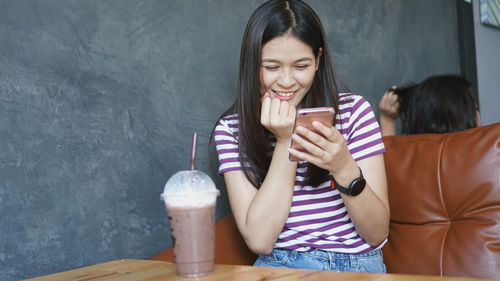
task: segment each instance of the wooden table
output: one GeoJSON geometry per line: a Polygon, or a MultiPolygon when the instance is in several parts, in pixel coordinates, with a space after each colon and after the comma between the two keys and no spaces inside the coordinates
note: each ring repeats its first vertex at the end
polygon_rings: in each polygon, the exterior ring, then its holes
{"type": "Polygon", "coordinates": [[[182,278],[177,276],[175,263],[161,261],[145,260],[116,260],[113,261],[63,272],[39,277],[27,280],[34,281],[65,281],[69,280],[92,281],[147,281],[174,280],[182,281],[191,280],[209,281],[210,280],[236,280],[241,281],[266,280],[313,280],[317,281],[326,280],[367,281],[431,281],[435,280],[446,281],[468,281],[479,280],[483,281],[488,279],[444,277],[444,278],[432,276],[389,274],[368,274],[326,271],[269,268],[248,266],[226,265],[215,265],[213,273],[199,278],[182,278]]]}

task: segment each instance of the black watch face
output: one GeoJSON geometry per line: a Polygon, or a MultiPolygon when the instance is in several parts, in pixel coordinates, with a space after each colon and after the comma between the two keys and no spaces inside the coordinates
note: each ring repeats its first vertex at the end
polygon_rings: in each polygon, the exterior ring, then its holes
{"type": "Polygon", "coordinates": [[[349,190],[349,194],[352,196],[355,196],[360,194],[364,189],[366,185],[366,182],[364,178],[358,178],[352,183],[349,190]]]}

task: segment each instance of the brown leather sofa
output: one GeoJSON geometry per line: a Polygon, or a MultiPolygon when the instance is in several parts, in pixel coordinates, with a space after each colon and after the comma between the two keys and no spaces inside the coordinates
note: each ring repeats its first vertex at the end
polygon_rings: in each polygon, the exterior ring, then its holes
{"type": "MultiPolygon", "coordinates": [[[[390,232],[388,242],[383,249],[384,257],[388,272],[397,273],[448,276],[463,276],[500,279],[500,123],[455,133],[435,135],[430,134],[420,135],[384,137],[386,148],[385,159],[391,212],[390,232]]],[[[215,263],[251,265],[257,256],[249,251],[237,229],[233,216],[229,215],[216,222],[215,263]]],[[[151,259],[174,261],[171,247],[151,259]]]]}
{"type": "Polygon", "coordinates": [[[388,242],[383,249],[385,262],[389,272],[449,276],[462,276],[500,279],[500,123],[454,133],[384,137],[386,147],[385,160],[391,215],[390,232],[388,242]]]}

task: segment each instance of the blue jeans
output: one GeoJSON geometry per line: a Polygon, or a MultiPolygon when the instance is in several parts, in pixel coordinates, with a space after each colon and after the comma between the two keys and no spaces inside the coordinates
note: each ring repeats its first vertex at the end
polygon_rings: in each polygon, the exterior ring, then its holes
{"type": "Polygon", "coordinates": [[[350,254],[327,251],[317,249],[312,251],[304,252],[277,249],[273,249],[272,253],[267,255],[260,255],[253,266],[269,267],[292,268],[335,271],[344,271],[370,273],[386,273],[386,269],[383,260],[381,249],[362,254],[350,254]]]}

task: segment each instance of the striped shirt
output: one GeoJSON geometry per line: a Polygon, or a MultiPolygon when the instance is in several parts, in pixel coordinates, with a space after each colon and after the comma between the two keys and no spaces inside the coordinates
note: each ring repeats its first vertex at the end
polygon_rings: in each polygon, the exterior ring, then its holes
{"type": "MultiPolygon", "coordinates": [[[[344,253],[360,254],[381,248],[385,242],[374,248],[364,241],[357,233],[348,215],[346,208],[338,191],[330,187],[331,175],[329,180],[315,187],[305,185],[305,177],[307,170],[307,161],[299,161],[297,169],[291,208],[286,223],[273,248],[302,251],[307,251],[319,249],[344,253]]],[[[339,106],[340,114],[336,114],[336,128],[341,132],[345,139],[349,150],[355,161],[385,152],[379,127],[374,114],[370,105],[364,98],[358,95],[344,93],[339,95],[339,106]]],[[[224,116],[219,122],[216,127],[214,136],[220,164],[219,169],[220,174],[230,171],[242,170],[238,155],[238,132],[239,122],[237,114],[224,116]]]]}

